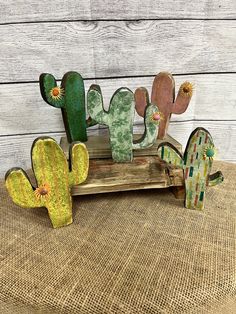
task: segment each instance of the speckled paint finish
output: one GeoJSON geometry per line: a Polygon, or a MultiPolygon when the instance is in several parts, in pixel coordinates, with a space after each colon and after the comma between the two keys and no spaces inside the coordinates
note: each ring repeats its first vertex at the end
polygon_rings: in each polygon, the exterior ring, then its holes
{"type": "Polygon", "coordinates": [[[52,224],[54,228],[65,226],[72,223],[72,200],[70,192],[71,185],[77,185],[85,181],[87,177],[89,161],[87,149],[83,143],[74,143],[71,147],[70,154],[71,170],[70,172],[66,158],[60,146],[51,138],[37,138],[33,144],[31,153],[32,165],[38,187],[37,188],[33,188],[25,172],[20,168],[13,168],[8,171],[6,175],[6,187],[14,203],[24,208],[47,207],[52,224]]]}

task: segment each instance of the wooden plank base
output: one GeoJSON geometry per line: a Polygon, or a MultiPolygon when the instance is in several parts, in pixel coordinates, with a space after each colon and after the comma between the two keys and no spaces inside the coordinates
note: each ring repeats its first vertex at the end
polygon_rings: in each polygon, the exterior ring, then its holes
{"type": "Polygon", "coordinates": [[[183,186],[183,171],[182,169],[169,164],[162,160],[157,156],[139,156],[134,158],[133,163],[116,163],[111,159],[91,159],[90,162],[88,178],[85,183],[72,187],[72,195],[78,195],[93,194],[111,192],[134,190],[154,188],[165,188],[173,186],[183,186]]]}
{"type": "MultiPolygon", "coordinates": [[[[88,150],[90,159],[105,158],[111,158],[111,151],[108,132],[106,129],[99,131],[99,135],[93,135],[88,137],[88,141],[85,144],[88,150]]],[[[156,140],[156,141],[152,147],[144,149],[137,150],[133,150],[134,156],[153,156],[157,155],[157,149],[159,144],[163,142],[168,142],[175,146],[181,153],[182,149],[182,145],[169,135],[168,134],[164,140],[156,140]]],[[[61,140],[60,144],[68,159],[69,144],[66,137],[62,137],[61,140]]],[[[142,137],[142,135],[140,134],[134,134],[134,140],[136,140],[142,137]]]]}

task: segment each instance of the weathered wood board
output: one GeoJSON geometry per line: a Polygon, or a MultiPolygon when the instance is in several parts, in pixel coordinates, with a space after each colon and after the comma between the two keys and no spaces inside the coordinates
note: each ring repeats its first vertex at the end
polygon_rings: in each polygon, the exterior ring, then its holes
{"type": "Polygon", "coordinates": [[[0,63],[1,73],[0,82],[16,82],[37,81],[40,73],[45,72],[53,73],[58,80],[70,69],[80,72],[86,78],[98,78],[124,76],[138,76],[153,75],[162,70],[168,71],[174,74],[215,72],[217,67],[218,72],[231,72],[236,71],[236,21],[194,20],[190,21],[180,20],[147,20],[143,21],[103,21],[52,23],[36,23],[5,25],[0,25],[0,36],[1,40],[0,53],[0,63]]]}
{"type": "MultiPolygon", "coordinates": [[[[103,158],[111,158],[111,151],[109,137],[107,129],[103,129],[105,130],[100,130],[101,135],[91,136],[89,136],[88,141],[85,143],[88,151],[90,159],[103,158]]],[[[180,151],[182,151],[182,145],[169,135],[167,135],[167,137],[163,140],[156,140],[156,141],[152,147],[144,149],[134,150],[133,152],[135,157],[136,156],[156,156],[157,154],[157,150],[158,146],[160,143],[168,141],[169,142],[173,145],[180,151]]],[[[62,137],[61,140],[60,144],[68,159],[69,155],[68,153],[69,149],[69,145],[67,140],[66,137],[62,137]]],[[[142,134],[134,134],[134,140],[141,138],[142,134]]]]}
{"type": "MultiPolygon", "coordinates": [[[[61,111],[54,108],[45,103],[40,94],[39,87],[39,83],[38,83],[0,84],[0,106],[1,110],[0,121],[0,135],[6,135],[50,132],[64,132],[61,111]]],[[[187,111],[181,115],[172,115],[171,121],[208,120],[236,120],[236,74],[211,74],[207,75],[187,75],[175,76],[176,86],[177,91],[182,82],[187,80],[194,83],[194,93],[187,111]],[[222,112],[222,105],[225,106],[222,112]]],[[[154,77],[133,77],[131,78],[103,79],[89,80],[85,80],[85,87],[86,91],[89,89],[90,85],[95,83],[100,85],[103,93],[105,110],[108,108],[110,99],[115,90],[122,86],[128,87],[133,91],[138,87],[145,86],[151,94],[151,88],[154,77]]],[[[136,114],[135,119],[135,123],[139,123],[144,120],[136,114]]]]}
{"type": "Polygon", "coordinates": [[[33,22],[67,20],[85,20],[102,19],[108,20],[112,19],[116,20],[125,19],[169,19],[192,18],[205,19],[220,18],[218,19],[236,18],[236,5],[235,1],[229,0],[220,1],[212,0],[202,0],[191,2],[187,2],[184,0],[151,0],[147,1],[139,0],[95,0],[77,0],[69,1],[55,0],[51,2],[44,0],[17,1],[17,6],[15,0],[9,0],[0,2],[1,19],[1,23],[22,22],[33,22]]]}
{"type": "Polygon", "coordinates": [[[76,195],[93,194],[111,192],[134,190],[156,188],[165,188],[175,186],[183,186],[183,171],[181,168],[175,167],[163,161],[157,156],[141,156],[135,157],[132,163],[116,163],[111,159],[94,159],[90,160],[88,179],[83,183],[72,188],[72,195],[76,195]]]}

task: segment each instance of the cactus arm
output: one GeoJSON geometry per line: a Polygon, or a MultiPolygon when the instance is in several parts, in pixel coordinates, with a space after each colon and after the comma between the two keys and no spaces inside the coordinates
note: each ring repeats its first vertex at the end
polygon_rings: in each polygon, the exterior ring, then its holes
{"type": "Polygon", "coordinates": [[[160,158],[168,163],[175,165],[173,166],[178,166],[182,168],[183,164],[182,154],[171,144],[167,142],[165,143],[161,143],[158,147],[157,153],[160,158]]]}
{"type": "Polygon", "coordinates": [[[65,126],[66,132],[70,143],[76,141],[80,141],[84,142],[87,141],[87,134],[86,127],[87,129],[86,121],[85,98],[85,92],[83,79],[79,73],[71,71],[65,74],[62,80],[62,87],[65,92],[64,99],[65,97],[65,104],[62,110],[63,119],[65,126]]]}
{"type": "Polygon", "coordinates": [[[7,173],[5,179],[5,184],[8,191],[12,199],[15,204],[24,208],[32,207],[39,207],[44,205],[37,199],[32,186],[27,175],[22,168],[11,168],[7,173]]]}
{"type": "Polygon", "coordinates": [[[175,96],[175,83],[173,77],[170,73],[165,72],[161,72],[155,77],[153,82],[151,98],[151,102],[157,105],[159,109],[162,113],[163,114],[163,118],[159,125],[158,138],[161,139],[165,138],[167,131],[172,110],[174,98],[175,96]]]}
{"type": "Polygon", "coordinates": [[[178,93],[178,94],[172,108],[172,113],[176,114],[180,114],[184,113],[187,109],[191,99],[193,90],[192,84],[188,82],[184,82],[180,87],[178,93]]]}
{"type": "Polygon", "coordinates": [[[191,133],[184,155],[184,163],[183,167],[184,171],[184,175],[186,194],[185,205],[187,208],[198,209],[200,210],[204,208],[205,190],[206,190],[207,182],[212,166],[212,159],[206,156],[205,153],[208,147],[212,147],[214,150],[214,146],[212,138],[208,131],[202,128],[197,128],[191,133]]]}
{"type": "Polygon", "coordinates": [[[145,117],[145,108],[148,106],[149,102],[149,98],[147,89],[143,87],[139,87],[141,88],[137,88],[135,91],[134,98],[135,96],[135,107],[136,111],[140,117],[145,117]]]}
{"type": "Polygon", "coordinates": [[[63,95],[61,95],[61,97],[57,99],[52,98],[51,93],[52,89],[58,86],[54,77],[54,76],[48,73],[44,73],[42,74],[41,74],[39,79],[40,85],[40,89],[42,97],[46,103],[47,102],[50,105],[57,108],[63,108],[65,103],[65,100],[63,95]]]}
{"type": "Polygon", "coordinates": [[[70,164],[70,168],[71,170],[69,174],[69,180],[70,186],[75,185],[82,183],[86,180],[88,174],[89,162],[89,157],[88,152],[85,145],[82,143],[73,143],[70,147],[70,158],[69,156],[70,164]]]}
{"type": "Polygon", "coordinates": [[[215,186],[223,182],[224,178],[222,172],[220,171],[215,172],[217,173],[211,174],[208,176],[208,183],[207,181],[208,186],[215,186]]]}
{"type": "Polygon", "coordinates": [[[91,118],[97,122],[97,123],[102,124],[108,125],[109,121],[108,116],[109,116],[107,111],[104,110],[104,107],[102,94],[99,86],[97,85],[92,85],[89,90],[87,96],[87,104],[88,112],[91,118]]]}
{"type": "Polygon", "coordinates": [[[144,122],[145,126],[145,130],[143,135],[140,139],[133,143],[133,149],[142,149],[147,148],[152,146],[156,140],[158,131],[158,126],[160,122],[160,120],[155,120],[154,121],[153,116],[159,112],[159,110],[157,106],[152,104],[150,104],[146,107],[145,114],[144,122]]]}
{"type": "Polygon", "coordinates": [[[112,97],[110,103],[109,110],[105,112],[100,88],[96,85],[91,86],[89,91],[87,100],[88,112],[91,118],[98,122],[98,123],[107,125],[109,129],[111,150],[113,159],[117,162],[127,162],[132,160],[133,156],[132,149],[133,135],[134,103],[134,95],[129,89],[125,88],[121,88],[116,91],[112,97]]]}

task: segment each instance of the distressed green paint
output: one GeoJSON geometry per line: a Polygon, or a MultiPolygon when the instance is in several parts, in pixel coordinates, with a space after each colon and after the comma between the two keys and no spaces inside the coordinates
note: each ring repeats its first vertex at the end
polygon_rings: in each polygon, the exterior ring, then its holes
{"type": "MultiPolygon", "coordinates": [[[[209,132],[203,128],[196,128],[192,133],[189,138],[187,146],[182,160],[179,164],[183,169],[183,173],[185,184],[186,196],[185,201],[185,205],[187,208],[196,209],[202,210],[204,207],[204,203],[206,186],[213,186],[218,184],[223,181],[223,174],[219,171],[211,175],[210,174],[213,162],[212,158],[214,154],[214,144],[211,136],[209,132]],[[210,147],[211,151],[210,156],[207,156],[207,152],[210,147]]],[[[176,150],[178,149],[172,147],[167,143],[162,143],[158,149],[158,153],[161,158],[167,162],[177,165],[176,160],[181,158],[181,154],[176,150]]]]}
{"type": "Polygon", "coordinates": [[[113,160],[117,162],[130,162],[133,158],[133,149],[142,149],[151,146],[155,141],[157,134],[157,127],[159,122],[154,121],[151,119],[154,112],[158,111],[158,106],[150,104],[146,109],[145,122],[145,131],[141,139],[133,143],[133,127],[135,108],[134,95],[128,88],[122,88],[118,89],[111,98],[110,105],[108,111],[104,110],[103,100],[100,88],[98,85],[92,85],[88,93],[87,101],[88,113],[97,123],[107,125],[109,129],[110,142],[113,160]]]}
{"type": "Polygon", "coordinates": [[[86,180],[88,171],[88,155],[86,147],[83,143],[74,143],[71,147],[71,170],[70,172],[66,158],[60,146],[51,138],[37,138],[33,144],[31,152],[32,164],[33,170],[37,181],[38,189],[35,190],[32,186],[25,172],[20,168],[14,168],[9,170],[6,175],[6,186],[10,195],[15,203],[20,206],[25,208],[30,207],[34,208],[39,207],[47,207],[52,224],[54,228],[65,226],[72,223],[72,200],[70,192],[71,186],[79,184],[86,180]],[[37,196],[36,192],[46,185],[48,193],[44,195],[41,194],[37,196]]]}
{"type": "Polygon", "coordinates": [[[67,136],[68,142],[80,141],[83,142],[87,141],[87,134],[86,129],[87,127],[96,124],[91,119],[86,122],[85,97],[84,83],[83,79],[79,73],[75,72],[69,72],[64,75],[62,80],[61,87],[63,93],[59,99],[55,99],[51,96],[51,92],[53,88],[57,87],[56,81],[53,75],[46,73],[41,74],[40,79],[40,86],[41,94],[44,100],[50,105],[57,108],[61,108],[64,123],[67,136]]]}

